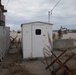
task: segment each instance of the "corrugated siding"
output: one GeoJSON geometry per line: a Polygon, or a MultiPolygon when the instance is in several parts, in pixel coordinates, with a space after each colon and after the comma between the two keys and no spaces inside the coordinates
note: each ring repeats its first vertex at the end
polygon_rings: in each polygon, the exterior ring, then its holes
{"type": "Polygon", "coordinates": [[[5,22],[5,14],[4,16],[3,12],[0,12],[0,20],[5,22]]]}
{"type": "Polygon", "coordinates": [[[5,26],[5,22],[4,22],[0,20],[0,26],[5,26]]]}
{"type": "Polygon", "coordinates": [[[3,57],[4,59],[4,57],[8,51],[10,46],[10,31],[9,33],[10,29],[9,27],[4,27],[4,28],[0,26],[0,59],[1,61],[3,57]]]}

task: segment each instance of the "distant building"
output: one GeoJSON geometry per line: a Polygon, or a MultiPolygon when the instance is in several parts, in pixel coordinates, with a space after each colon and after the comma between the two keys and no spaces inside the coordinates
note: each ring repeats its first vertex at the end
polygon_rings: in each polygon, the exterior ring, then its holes
{"type": "Polygon", "coordinates": [[[0,1],[0,26],[5,26],[5,17],[4,13],[8,11],[4,9],[4,5],[1,4],[1,0],[0,1]]]}

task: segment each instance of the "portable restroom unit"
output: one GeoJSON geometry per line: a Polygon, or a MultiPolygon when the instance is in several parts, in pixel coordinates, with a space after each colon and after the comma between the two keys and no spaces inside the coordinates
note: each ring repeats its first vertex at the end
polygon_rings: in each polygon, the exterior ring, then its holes
{"type": "Polygon", "coordinates": [[[23,58],[33,58],[40,57],[44,57],[43,52],[43,48],[47,45],[49,45],[48,34],[50,35],[51,42],[52,40],[52,25],[54,25],[49,23],[43,22],[38,22],[40,21],[37,22],[25,23],[21,25],[22,33],[22,42],[23,54],[23,58]]]}

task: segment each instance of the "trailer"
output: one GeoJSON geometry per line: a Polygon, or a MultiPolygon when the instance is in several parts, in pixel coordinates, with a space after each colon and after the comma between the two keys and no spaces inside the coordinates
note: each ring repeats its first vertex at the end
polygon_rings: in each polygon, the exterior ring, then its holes
{"type": "Polygon", "coordinates": [[[52,28],[53,24],[48,23],[44,22],[36,21],[38,22],[34,22],[21,24],[22,36],[22,44],[23,54],[23,58],[31,58],[44,57],[43,54],[43,48],[46,46],[44,45],[49,45],[48,36],[49,33],[51,41],[52,41],[52,28]]]}

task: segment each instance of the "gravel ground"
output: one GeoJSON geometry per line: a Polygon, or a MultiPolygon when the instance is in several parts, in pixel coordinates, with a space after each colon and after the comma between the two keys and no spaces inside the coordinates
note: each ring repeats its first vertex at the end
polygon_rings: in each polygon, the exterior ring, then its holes
{"type": "MultiPolygon", "coordinates": [[[[45,70],[45,68],[47,65],[42,63],[41,60],[36,60],[32,61],[28,60],[30,61],[26,61],[22,59],[22,55],[19,51],[18,49],[14,48],[12,49],[10,49],[9,53],[5,56],[4,60],[1,62],[0,69],[0,75],[51,75],[49,70],[45,70]]],[[[73,60],[74,62],[73,63],[73,65],[71,63],[71,67],[72,66],[74,65],[75,66],[76,66],[76,59],[75,60],[73,60]]],[[[68,34],[71,38],[72,37],[76,38],[76,32],[74,37],[72,33],[72,35],[68,34]]],[[[64,37],[67,37],[67,35],[64,35],[64,37]]],[[[56,52],[58,55],[57,51],[56,52]]]]}
{"type": "Polygon", "coordinates": [[[14,48],[15,49],[11,49],[10,51],[11,52],[7,54],[4,59],[1,63],[0,70],[0,75],[32,75],[27,69],[24,65],[20,64],[22,63],[22,58],[21,54],[18,50],[14,48]],[[13,51],[12,52],[12,50],[13,50],[13,51]],[[15,51],[15,52],[14,53],[14,51],[15,51]]]}
{"type": "Polygon", "coordinates": [[[46,65],[41,62],[41,60],[36,60],[32,61],[28,60],[26,61],[22,59],[22,55],[21,54],[18,50],[19,49],[14,48],[12,49],[11,49],[7,55],[6,55],[4,59],[1,63],[0,70],[0,75],[50,75],[50,71],[49,70],[45,70],[46,65]]]}

